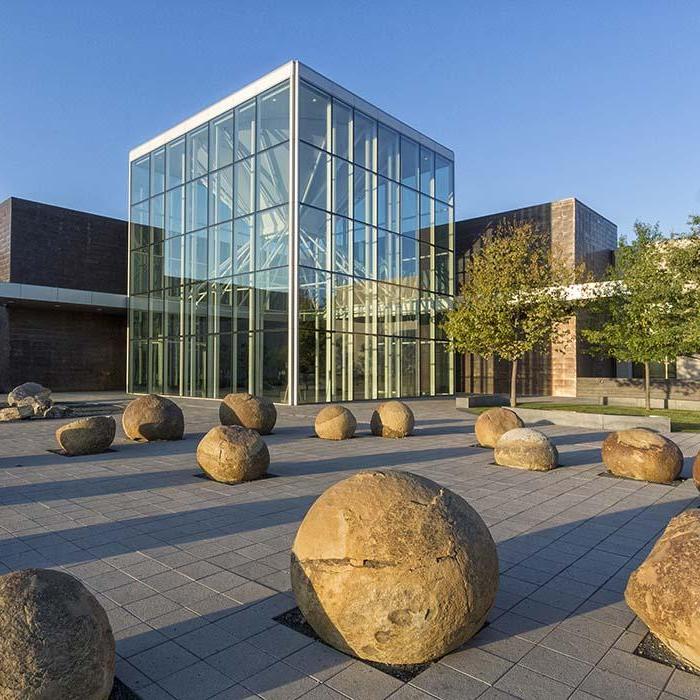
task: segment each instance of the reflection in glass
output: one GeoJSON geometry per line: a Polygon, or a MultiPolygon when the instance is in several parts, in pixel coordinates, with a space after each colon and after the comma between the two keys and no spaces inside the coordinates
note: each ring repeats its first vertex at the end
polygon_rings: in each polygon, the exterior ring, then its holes
{"type": "Polygon", "coordinates": [[[404,235],[418,238],[419,220],[419,194],[413,190],[402,186],[401,191],[401,223],[400,232],[404,235]]]}
{"type": "Polygon", "coordinates": [[[453,167],[451,162],[438,154],[435,154],[435,197],[447,203],[452,204],[454,196],[453,177],[453,167]]]}
{"type": "Polygon", "coordinates": [[[402,185],[415,189],[419,189],[419,148],[417,143],[403,136],[401,138],[401,181],[402,185]]]}
{"type": "Polygon", "coordinates": [[[332,316],[332,329],[338,331],[348,331],[352,330],[352,292],[353,282],[352,278],[344,275],[332,274],[332,296],[331,300],[332,316]]]}
{"type": "Polygon", "coordinates": [[[166,238],[176,236],[184,233],[185,203],[185,186],[181,186],[166,192],[166,238]]]}
{"type": "Polygon", "coordinates": [[[141,203],[131,206],[130,217],[130,232],[131,248],[138,248],[150,244],[149,219],[149,202],[146,201],[141,203]]]}
{"type": "Polygon", "coordinates": [[[258,102],[258,151],[285,141],[289,138],[289,87],[286,83],[281,86],[270,90],[257,98],[258,102]]]}
{"type": "Polygon", "coordinates": [[[188,179],[194,179],[206,174],[208,170],[208,125],[204,125],[187,135],[187,167],[188,179]]]}
{"type": "Polygon", "coordinates": [[[209,208],[210,224],[214,224],[229,220],[233,215],[233,168],[229,166],[210,175],[210,192],[211,196],[209,208]]]}
{"type": "Polygon", "coordinates": [[[183,184],[185,180],[185,137],[183,136],[168,144],[166,148],[167,184],[167,189],[183,184]]]}
{"type": "Polygon", "coordinates": [[[202,281],[207,279],[207,264],[208,266],[207,252],[208,238],[206,230],[202,230],[188,234],[184,237],[185,243],[185,259],[184,276],[186,282],[202,281]]]}
{"type": "Polygon", "coordinates": [[[151,246],[150,257],[150,290],[159,290],[163,288],[164,284],[164,266],[163,245],[162,241],[151,246]]]}
{"type": "Polygon", "coordinates": [[[302,82],[299,85],[299,93],[298,97],[299,105],[299,138],[321,149],[330,150],[330,98],[325,94],[302,82]]]}
{"type": "Polygon", "coordinates": [[[137,294],[147,292],[149,288],[149,253],[148,248],[131,251],[131,264],[130,268],[131,276],[130,293],[137,294]]]}
{"type": "Polygon", "coordinates": [[[254,99],[236,108],[235,113],[235,159],[238,160],[249,157],[255,153],[255,132],[256,104],[254,99]]]}
{"type": "Polygon", "coordinates": [[[300,142],[298,150],[299,168],[299,185],[300,201],[324,209],[329,210],[329,195],[330,191],[329,182],[329,156],[324,152],[300,142]]]}
{"type": "Polygon", "coordinates": [[[377,208],[377,222],[378,226],[397,232],[399,231],[399,185],[379,176],[378,181],[377,208]]]}
{"type": "Polygon", "coordinates": [[[376,337],[369,335],[363,335],[355,333],[353,337],[353,365],[352,369],[353,381],[353,400],[371,399],[376,396],[374,387],[375,373],[375,345],[376,337]]]}
{"type": "Polygon", "coordinates": [[[401,342],[401,396],[410,397],[418,396],[418,373],[417,340],[403,339],[401,342]]]}
{"type": "Polygon", "coordinates": [[[288,331],[266,331],[262,333],[256,333],[256,343],[262,343],[261,362],[256,369],[258,373],[260,386],[260,393],[274,401],[286,403],[288,401],[287,388],[288,345],[288,331]]]}
{"type": "Polygon", "coordinates": [[[421,241],[427,243],[433,243],[433,206],[434,200],[426,196],[420,196],[420,231],[419,236],[421,241]]]}
{"type": "Polygon", "coordinates": [[[257,161],[257,209],[260,210],[288,202],[289,197],[288,186],[289,164],[289,145],[286,143],[258,154],[257,161]]]}
{"type": "Polygon", "coordinates": [[[244,273],[252,270],[252,249],[254,230],[254,216],[252,216],[236,219],[233,225],[233,273],[244,273]]]}
{"type": "Polygon", "coordinates": [[[422,146],[420,148],[420,189],[423,194],[434,196],[434,155],[432,151],[422,146]]]}
{"type": "Polygon", "coordinates": [[[376,124],[374,120],[355,110],[354,117],[354,162],[363,167],[374,170],[375,166],[375,152],[376,124]]]}
{"type": "Polygon", "coordinates": [[[255,160],[253,157],[236,163],[234,167],[234,182],[235,192],[234,196],[235,206],[234,217],[250,214],[254,211],[255,191],[254,166],[255,160]]]}
{"type": "Polygon", "coordinates": [[[285,205],[256,214],[256,224],[255,247],[256,269],[263,269],[287,264],[288,256],[288,239],[287,206],[285,205]]]}
{"type": "Polygon", "coordinates": [[[186,209],[186,231],[192,231],[206,226],[208,221],[208,191],[207,178],[204,177],[187,184],[186,209]]]}
{"type": "Polygon", "coordinates": [[[163,192],[165,188],[165,148],[162,147],[151,154],[151,176],[150,180],[151,192],[151,196],[163,192]]]}
{"type": "Polygon", "coordinates": [[[355,276],[359,277],[376,278],[376,229],[364,224],[358,223],[354,223],[353,230],[353,268],[355,276]]]}
{"type": "Polygon", "coordinates": [[[161,194],[153,197],[150,201],[150,222],[151,240],[154,242],[162,242],[164,238],[165,220],[165,204],[164,195],[161,194]]]}
{"type": "Polygon", "coordinates": [[[449,218],[450,214],[448,205],[436,200],[434,203],[435,209],[435,220],[434,241],[435,245],[440,246],[444,248],[448,248],[450,244],[450,225],[449,218]]]}
{"type": "Polygon", "coordinates": [[[334,99],[332,108],[333,136],[333,153],[347,160],[351,159],[350,147],[352,142],[352,112],[351,108],[334,99]]]}
{"type": "Polygon", "coordinates": [[[331,357],[332,379],[332,401],[342,401],[351,400],[351,396],[350,389],[352,385],[352,335],[348,333],[332,333],[331,357]]]}
{"type": "Polygon", "coordinates": [[[353,167],[354,197],[354,203],[353,210],[355,219],[370,224],[374,224],[374,190],[376,186],[376,175],[367,170],[357,167],[353,167]]]}
{"type": "Polygon", "coordinates": [[[380,124],[378,128],[378,173],[392,180],[399,180],[399,135],[394,131],[380,124]]]}
{"type": "Polygon", "coordinates": [[[402,336],[414,337],[418,337],[419,301],[418,289],[401,288],[401,326],[400,331],[402,336]]]}
{"type": "Polygon", "coordinates": [[[405,237],[401,237],[400,245],[401,247],[401,284],[416,288],[418,284],[418,242],[415,238],[405,237]]]}
{"type": "Polygon", "coordinates": [[[333,219],[333,270],[336,272],[351,274],[351,264],[350,221],[342,217],[335,216],[333,219]]]}
{"type": "Polygon", "coordinates": [[[230,165],[233,160],[233,113],[230,112],[213,121],[211,129],[212,151],[212,160],[211,169],[214,170],[230,165]]]}
{"type": "Polygon", "coordinates": [[[229,222],[210,228],[209,232],[208,259],[209,257],[208,270],[208,275],[209,279],[216,279],[231,275],[232,271],[232,224],[229,220],[229,222]]]}
{"type": "Polygon", "coordinates": [[[131,202],[135,203],[146,199],[150,193],[150,157],[147,155],[131,163],[131,202]]]}
{"type": "Polygon", "coordinates": [[[332,211],[343,216],[350,216],[350,204],[352,200],[352,186],[351,167],[349,162],[337,158],[333,158],[333,200],[332,211]]]}
{"type": "Polygon", "coordinates": [[[324,212],[314,208],[301,205],[300,209],[299,224],[299,264],[328,270],[329,265],[327,257],[330,222],[330,216],[324,212]]]}
{"type": "Polygon", "coordinates": [[[307,402],[324,402],[328,396],[327,383],[327,355],[328,349],[326,328],[327,322],[327,288],[329,281],[329,274],[301,267],[299,271],[299,382],[300,400],[307,402]]]}
{"type": "Polygon", "coordinates": [[[364,334],[376,334],[376,282],[372,281],[367,281],[355,280],[353,290],[354,294],[353,307],[354,312],[353,327],[355,333],[364,334]]]}
{"type": "Polygon", "coordinates": [[[164,243],[164,286],[169,288],[178,287],[182,283],[183,269],[183,253],[184,237],[179,237],[166,239],[164,243]]]}

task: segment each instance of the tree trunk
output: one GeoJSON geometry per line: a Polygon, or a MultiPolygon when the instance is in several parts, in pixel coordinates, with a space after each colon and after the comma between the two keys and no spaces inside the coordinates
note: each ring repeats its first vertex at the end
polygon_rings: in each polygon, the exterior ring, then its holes
{"type": "Polygon", "coordinates": [[[511,371],[510,394],[510,407],[516,407],[517,403],[517,375],[518,359],[513,359],[511,365],[511,371]]]}
{"type": "Polygon", "coordinates": [[[645,406],[646,410],[650,410],[651,407],[650,402],[650,365],[648,361],[644,361],[644,379],[645,401],[645,406]]]}

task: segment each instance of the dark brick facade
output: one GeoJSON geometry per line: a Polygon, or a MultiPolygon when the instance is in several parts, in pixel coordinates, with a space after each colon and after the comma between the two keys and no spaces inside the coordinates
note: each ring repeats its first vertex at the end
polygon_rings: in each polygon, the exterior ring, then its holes
{"type": "MultiPolygon", "coordinates": [[[[124,390],[126,357],[126,312],[117,309],[111,310],[10,299],[0,303],[0,391],[5,392],[24,381],[37,381],[56,391],[124,390]]],[[[124,221],[10,197],[0,205],[0,282],[6,282],[119,294],[127,294],[127,225],[124,221]]]]}

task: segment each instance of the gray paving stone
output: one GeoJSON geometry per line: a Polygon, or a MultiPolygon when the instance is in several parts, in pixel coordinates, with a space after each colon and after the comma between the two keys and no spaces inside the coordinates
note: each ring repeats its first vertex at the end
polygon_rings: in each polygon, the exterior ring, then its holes
{"type": "Polygon", "coordinates": [[[442,658],[440,663],[461,672],[492,685],[494,683],[511,668],[514,663],[476,647],[469,647],[449,654],[442,658]]]}
{"type": "Polygon", "coordinates": [[[700,700],[700,676],[692,674],[677,669],[672,672],[671,677],[666,686],[667,692],[687,700],[700,700]]]}
{"type": "Polygon", "coordinates": [[[254,675],[243,680],[241,684],[267,700],[294,700],[307,692],[317,685],[317,681],[305,675],[282,662],[277,662],[254,675]]]}
{"type": "Polygon", "coordinates": [[[158,681],[179,671],[184,668],[192,665],[198,661],[197,657],[170,640],[162,644],[139,653],[130,658],[130,663],[154,681],[158,681]]]}
{"type": "Polygon", "coordinates": [[[402,682],[390,676],[363,663],[355,661],[330,679],[325,684],[355,700],[384,700],[404,684],[402,682]]]}
{"type": "Polygon", "coordinates": [[[315,641],[284,658],[285,663],[304,672],[308,675],[322,682],[335,675],[355,661],[354,659],[319,641],[315,641]]]}
{"type": "Polygon", "coordinates": [[[593,667],[582,661],[570,657],[542,646],[536,646],[520,661],[521,665],[543,675],[573,687],[577,687],[593,667]]]}
{"type": "Polygon", "coordinates": [[[159,684],[173,696],[179,700],[206,700],[232,686],[233,682],[230,678],[219,672],[204,661],[200,661],[161,680],[159,684]]]}
{"type": "Polygon", "coordinates": [[[419,688],[442,700],[467,700],[478,697],[489,688],[486,683],[442,664],[434,664],[411,680],[411,685],[419,688]]]}
{"type": "Polygon", "coordinates": [[[509,693],[524,700],[564,700],[569,697],[574,688],[535,672],[520,665],[514,667],[509,671],[495,684],[496,688],[509,693]]]}
{"type": "Polygon", "coordinates": [[[658,689],[628,679],[613,673],[595,667],[580,686],[581,690],[588,692],[602,700],[652,700],[658,697],[659,693],[658,689]]]}

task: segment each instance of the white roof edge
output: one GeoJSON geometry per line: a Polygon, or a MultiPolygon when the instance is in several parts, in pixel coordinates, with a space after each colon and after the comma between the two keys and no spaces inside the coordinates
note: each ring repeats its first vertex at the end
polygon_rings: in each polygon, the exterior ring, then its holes
{"type": "Polygon", "coordinates": [[[160,147],[208,121],[231,109],[292,76],[294,64],[298,65],[300,77],[372,117],[377,119],[449,159],[454,160],[453,151],[365,100],[297,60],[291,60],[177,124],[129,151],[130,162],[160,147]]]}
{"type": "Polygon", "coordinates": [[[294,61],[289,61],[248,84],[224,98],[198,112],[138,146],[130,150],[128,160],[132,161],[154,150],[191,130],[196,127],[248,100],[258,94],[291,77],[294,61]]]}

